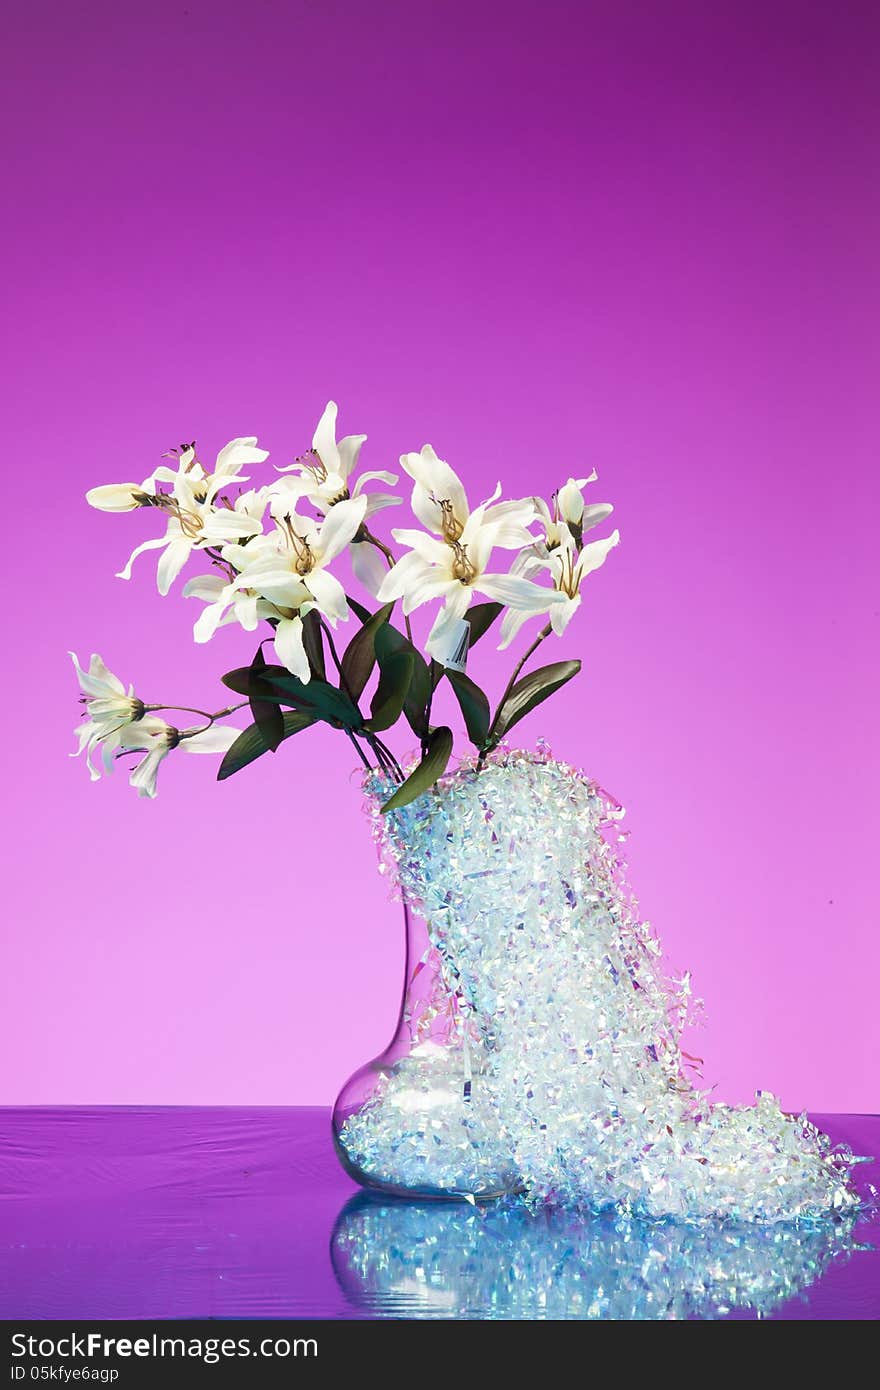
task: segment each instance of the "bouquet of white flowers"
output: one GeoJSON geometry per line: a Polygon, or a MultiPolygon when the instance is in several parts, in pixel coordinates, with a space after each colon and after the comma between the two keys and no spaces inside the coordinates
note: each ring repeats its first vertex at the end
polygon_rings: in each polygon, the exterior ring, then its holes
{"type": "Polygon", "coordinates": [[[154,797],[159,765],[172,750],[225,753],[218,775],[222,780],[321,720],[345,733],[363,762],[397,784],[384,809],[401,808],[432,786],[447,767],[454,745],[452,729],[431,723],[433,695],[441,680],[448,681],[460,706],[467,735],[478,751],[478,766],[515,724],[580,671],[577,659],[557,662],[520,674],[545,637],[563,634],[580,603],[582,581],[601,565],[620,537],[616,529],[606,539],[585,541],[585,536],[610,516],[611,504],[585,502],[584,490],[597,476],[565,480],[550,499],[501,500],[501,487],[473,509],[457,473],[428,446],[400,458],[412,482],[411,507],[420,528],[392,528],[396,550],[372,530],[374,514],[403,501],[395,492],[365,490],[368,483],[396,486],[398,475],[382,470],[356,473],[365,435],[336,438],[337,405],[330,401],[317,426],[310,449],[263,486],[244,488],[243,470],[268,459],[253,436],[233,440],[220,451],[212,469],[201,462],[194,442],[175,448],[143,482],[102,485],[86,494],[91,506],[110,512],[153,510],[165,516],[165,533],[138,544],[118,577],[130,579],[134,559],[146,550],[159,550],[157,588],[165,596],[188,560],[201,557],[209,569],[187,581],[182,593],[205,604],[193,628],[196,642],[207,643],[220,625],[235,623],[250,634],[266,626],[251,663],[223,675],[224,684],[244,699],[213,713],[178,704],[145,702],[108,670],[96,653],[85,672],[74,655],[86,717],[76,730],[93,778],[100,777],[90,755],[99,750],[106,771],[117,756],[137,756],[129,781],[143,796],[154,797]],[[486,694],[465,669],[468,652],[500,617],[499,650],[508,646],[529,618],[546,621],[516,666],[493,714],[486,694]],[[402,718],[420,743],[421,758],[407,775],[383,736],[402,718]],[[337,571],[347,552],[353,574],[380,606],[370,610],[348,593],[337,571]],[[439,606],[422,651],[413,639],[410,613],[429,602],[439,606]],[[254,721],[242,731],[220,722],[248,705],[254,721]],[[359,628],[341,652],[333,633],[354,616],[359,628]],[[173,711],[194,714],[200,722],[182,729],[161,717],[173,711]],[[361,708],[376,667],[368,712],[361,708]],[[266,642],[274,644],[275,664],[264,657],[266,642]],[[390,621],[399,602],[403,627],[390,621]]]}

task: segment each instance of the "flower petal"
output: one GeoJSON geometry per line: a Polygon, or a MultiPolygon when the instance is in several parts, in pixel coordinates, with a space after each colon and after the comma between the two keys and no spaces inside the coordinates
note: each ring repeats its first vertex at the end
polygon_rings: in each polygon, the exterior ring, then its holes
{"type": "Polygon", "coordinates": [[[602,566],[611,550],[619,544],[620,538],[619,532],[616,528],[608,538],[590,543],[583,548],[577,562],[577,569],[581,580],[602,566]]]}
{"type": "Polygon", "coordinates": [[[581,526],[582,532],[589,530],[600,524],[611,515],[614,509],[612,504],[604,503],[585,506],[581,520],[581,526]]]}
{"type": "Polygon", "coordinates": [[[385,576],[376,597],[383,603],[401,597],[407,587],[419,577],[423,577],[432,572],[433,567],[414,551],[410,551],[399,559],[385,576]]]}
{"type": "Polygon", "coordinates": [[[355,576],[371,596],[376,598],[388,571],[387,565],[381,553],[377,548],[368,543],[351,543],[350,552],[352,566],[355,576]]]}
{"type": "Polygon", "coordinates": [[[347,546],[362,525],[366,511],[367,499],[363,497],[347,499],[331,507],[320,530],[318,545],[322,565],[329,563],[347,546]]]}
{"type": "Polygon", "coordinates": [[[313,596],[322,612],[334,621],[345,621],[348,616],[348,607],[343,587],[337,578],[324,569],[317,569],[304,576],[305,586],[313,596]]]}
{"type": "Polygon", "coordinates": [[[151,539],[142,543],[133,550],[123,569],[114,576],[130,581],[132,570],[132,566],[135,559],[144,552],[155,549],[159,549],[169,544],[169,535],[167,532],[165,537],[151,539]]]}
{"type": "Polygon", "coordinates": [[[310,680],[311,674],[308,660],[303,641],[303,629],[302,620],[297,616],[280,620],[274,632],[274,645],[279,661],[290,671],[305,683],[310,680]]]}
{"type": "MultiPolygon", "coordinates": [[[[356,467],[362,446],[367,439],[367,435],[353,435],[345,437],[337,443],[338,462],[338,470],[344,480],[348,480],[356,467]]],[[[379,476],[374,474],[367,474],[364,479],[379,476]]],[[[389,475],[385,475],[384,480],[388,480],[389,475]]]]}
{"type": "Polygon", "coordinates": [[[225,445],[218,453],[213,475],[222,475],[227,478],[231,475],[238,473],[242,468],[251,464],[262,462],[269,456],[267,451],[257,447],[257,436],[235,438],[225,445]]]}
{"type": "Polygon", "coordinates": [[[231,726],[215,724],[196,734],[182,738],[179,747],[190,753],[206,754],[226,752],[242,731],[231,726]]]}
{"type": "Polygon", "coordinates": [[[448,556],[448,547],[445,543],[422,531],[404,528],[392,528],[392,536],[398,544],[408,547],[429,564],[444,564],[448,556]]]}
{"type": "Polygon", "coordinates": [[[341,462],[336,439],[336,428],[338,408],[335,402],[330,401],[325,408],[313,435],[312,446],[329,474],[341,472],[341,462]]]}
{"type": "Polygon", "coordinates": [[[497,649],[500,651],[506,649],[515,638],[524,623],[538,614],[524,609],[517,610],[508,608],[502,620],[500,632],[500,641],[497,649]]]}
{"type": "Polygon", "coordinates": [[[488,597],[513,608],[536,612],[544,612],[560,601],[563,596],[554,590],[538,586],[525,579],[510,575],[484,574],[476,582],[475,587],[488,597]]]}
{"type": "Polygon", "coordinates": [[[144,493],[144,489],[136,483],[124,483],[98,486],[87,491],[85,497],[90,506],[106,512],[124,512],[136,509],[142,504],[136,498],[144,493]]]}
{"type": "Polygon", "coordinates": [[[168,593],[172,584],[190,556],[192,549],[192,544],[188,539],[181,537],[170,542],[167,546],[159,561],[157,572],[157,584],[159,593],[164,596],[168,593]]]}

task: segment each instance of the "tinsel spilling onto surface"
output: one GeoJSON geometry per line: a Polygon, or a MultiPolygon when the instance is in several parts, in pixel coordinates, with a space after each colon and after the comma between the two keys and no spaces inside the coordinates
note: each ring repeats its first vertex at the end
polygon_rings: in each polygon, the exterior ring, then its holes
{"type": "Polygon", "coordinates": [[[429,948],[421,964],[434,973],[434,993],[409,1007],[409,1054],[383,1070],[371,1098],[346,1120],[340,1139],[355,1165],[379,1185],[476,1197],[519,1190],[528,1203],[615,1210],[648,1220],[807,1221],[850,1210],[859,1203],[848,1176],[854,1155],[826,1138],[805,1116],[784,1115],[774,1097],[763,1092],[753,1107],[712,1104],[698,1086],[679,1042],[690,1011],[690,981],[667,976],[659,943],[639,914],[625,879],[619,805],[595,784],[542,749],[538,754],[501,751],[478,773],[467,763],[409,806],[383,817],[379,802],[389,787],[374,780],[368,802],[384,868],[409,906],[427,923],[429,948]]]}
{"type": "Polygon", "coordinates": [[[461,1203],[416,1203],[360,1198],[344,1209],[333,1236],[332,1255],[338,1279],[355,1304],[375,1315],[410,1318],[659,1320],[724,1317],[739,1309],[766,1316],[784,1302],[805,1292],[832,1264],[843,1265],[860,1246],[853,1238],[854,1216],[807,1224],[650,1222],[613,1212],[590,1216],[548,1206],[532,1211],[523,1203],[508,1200],[475,1208],[461,1203]]]}

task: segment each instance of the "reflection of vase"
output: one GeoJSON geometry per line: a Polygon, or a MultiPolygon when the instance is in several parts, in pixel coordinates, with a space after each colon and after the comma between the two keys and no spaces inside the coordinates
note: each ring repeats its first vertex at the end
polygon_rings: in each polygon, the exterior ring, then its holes
{"type": "Polygon", "coordinates": [[[407,807],[382,817],[377,796],[369,804],[384,863],[407,905],[406,985],[398,1028],[388,1050],[349,1079],[334,1108],[334,1132],[342,1162],[359,1181],[391,1192],[480,1199],[524,1189],[533,1198],[597,1208],[615,1205],[642,1215],[782,1219],[816,1215],[856,1203],[845,1173],[849,1159],[807,1122],[783,1115],[772,1096],[763,1095],[755,1108],[710,1105],[688,1076],[679,1038],[687,1015],[689,984],[666,976],[658,942],[637,915],[619,862],[621,808],[593,783],[545,754],[499,753],[479,773],[465,765],[407,807]]]}
{"type": "Polygon", "coordinates": [[[479,1211],[470,1206],[395,1200],[364,1193],[352,1199],[339,1215],[331,1242],[331,1257],[339,1284],[352,1306],[373,1316],[442,1319],[648,1319],[715,1318],[740,1309],[766,1314],[815,1283],[832,1262],[843,1263],[859,1248],[852,1236],[853,1217],[810,1225],[649,1222],[610,1213],[583,1216],[559,1209],[529,1210],[522,1202],[502,1202],[479,1211]]]}

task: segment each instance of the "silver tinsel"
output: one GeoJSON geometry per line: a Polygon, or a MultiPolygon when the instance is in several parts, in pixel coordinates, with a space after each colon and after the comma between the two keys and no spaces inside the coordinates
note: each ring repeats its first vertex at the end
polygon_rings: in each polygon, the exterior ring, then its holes
{"type": "Polygon", "coordinates": [[[754,1107],[713,1104],[695,1083],[679,1042],[691,1005],[689,978],[669,978],[658,941],[637,913],[621,861],[620,806],[587,777],[542,752],[499,752],[479,773],[467,763],[409,806],[383,817],[378,806],[389,787],[373,779],[368,802],[384,866],[408,904],[427,923],[429,946],[424,963],[435,972],[436,988],[408,1017],[412,1045],[407,1056],[384,1069],[370,1100],[347,1120],[340,1139],[355,1163],[377,1183],[475,1197],[518,1188],[529,1202],[606,1209],[650,1219],[757,1221],[807,1221],[854,1208],[859,1203],[848,1178],[854,1155],[830,1142],[806,1117],[783,1114],[774,1096],[760,1092],[754,1107]]]}

